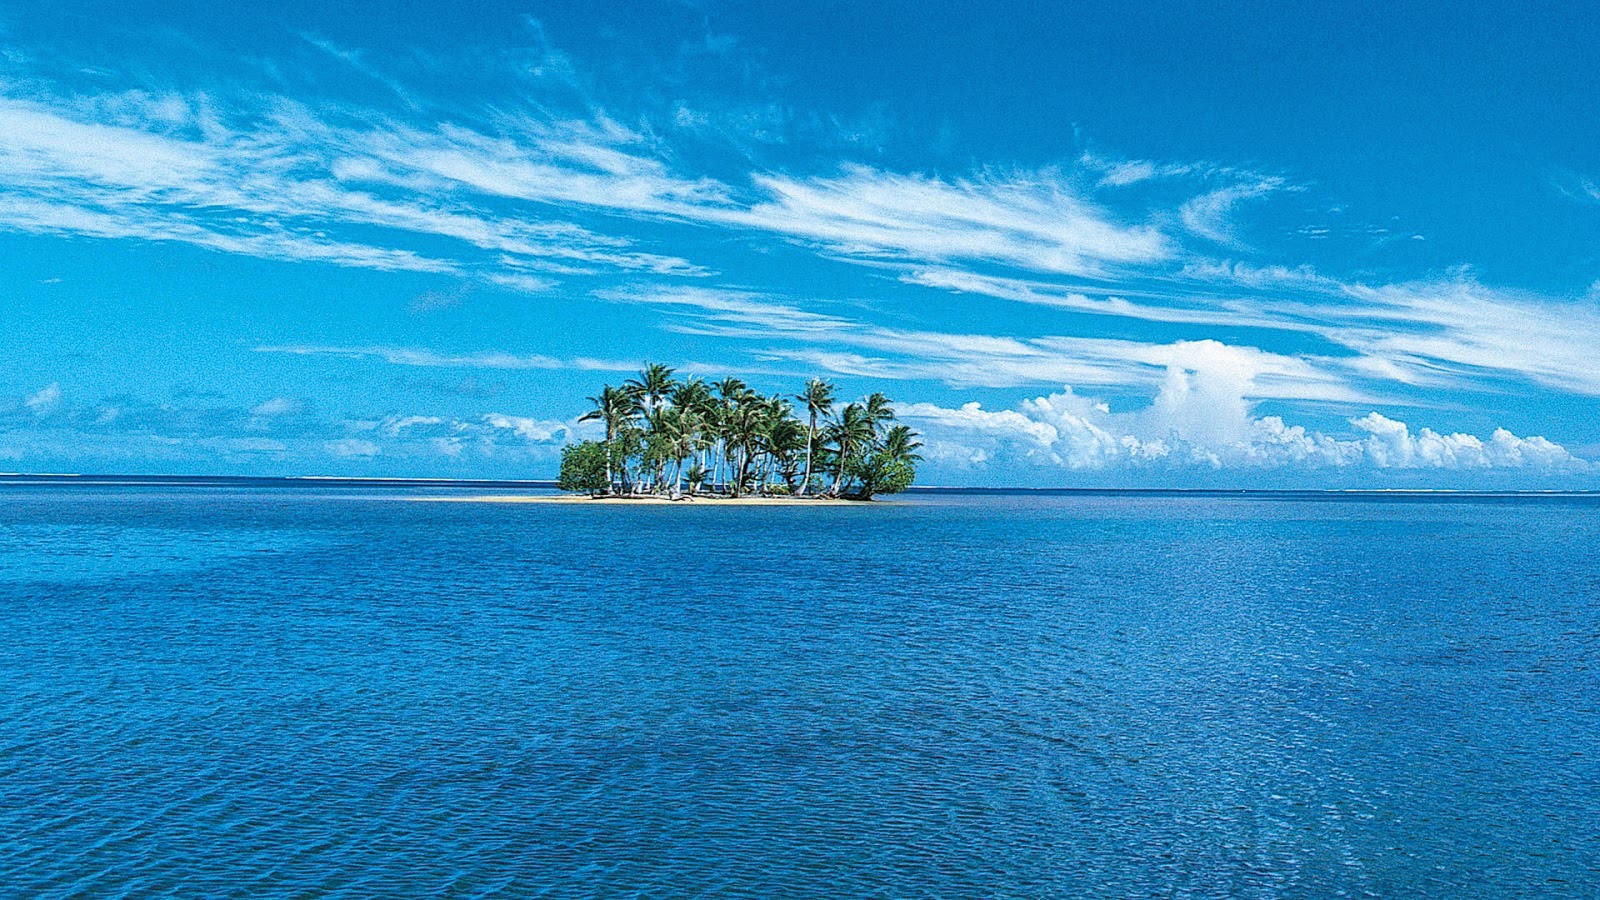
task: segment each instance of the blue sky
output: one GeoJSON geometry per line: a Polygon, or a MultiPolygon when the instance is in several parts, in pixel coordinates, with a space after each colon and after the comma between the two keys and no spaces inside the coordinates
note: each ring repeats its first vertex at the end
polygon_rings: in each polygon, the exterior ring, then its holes
{"type": "Polygon", "coordinates": [[[1583,5],[1233,4],[1201,13],[1181,4],[660,4],[210,3],[0,3],[0,470],[550,477],[562,443],[584,437],[583,398],[649,359],[711,378],[739,373],[761,390],[793,393],[811,375],[833,379],[847,398],[883,389],[927,442],[923,483],[1054,486],[1592,487],[1600,480],[1600,109],[1591,101],[1600,37],[1583,5]]]}

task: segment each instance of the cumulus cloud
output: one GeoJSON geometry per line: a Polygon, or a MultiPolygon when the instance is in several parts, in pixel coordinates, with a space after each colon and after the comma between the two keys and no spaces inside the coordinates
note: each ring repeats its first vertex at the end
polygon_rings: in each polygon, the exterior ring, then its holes
{"type": "Polygon", "coordinates": [[[1196,392],[1186,378],[1169,380],[1149,408],[1114,414],[1107,404],[1076,395],[1071,389],[1023,401],[1016,410],[985,410],[975,402],[953,409],[923,403],[904,406],[900,415],[924,432],[931,460],[969,467],[1001,462],[1059,467],[1071,470],[1101,470],[1157,466],[1214,469],[1338,469],[1353,468],[1465,471],[1496,469],[1556,473],[1593,472],[1594,465],[1541,436],[1519,437],[1501,427],[1487,439],[1464,433],[1441,434],[1425,427],[1414,431],[1408,424],[1374,412],[1348,421],[1350,432],[1334,436],[1272,416],[1254,417],[1237,396],[1224,390],[1196,392]],[[1217,422],[1205,421],[1210,410],[1217,422]]]}
{"type": "Polygon", "coordinates": [[[495,476],[492,466],[526,466],[529,478],[548,474],[564,442],[595,435],[596,424],[495,413],[461,417],[424,412],[398,413],[361,420],[349,420],[309,411],[295,398],[277,397],[255,404],[233,405],[214,395],[190,395],[155,403],[122,397],[113,402],[73,402],[54,384],[31,394],[0,399],[0,443],[8,457],[38,471],[76,462],[125,470],[157,462],[198,472],[230,467],[235,471],[263,471],[255,466],[263,460],[277,473],[285,460],[297,460],[315,470],[315,460],[382,460],[388,465],[428,466],[448,461],[453,472],[495,476]]]}
{"type": "Polygon", "coordinates": [[[1352,426],[1368,435],[1361,443],[1367,458],[1380,467],[1454,469],[1523,467],[1560,470],[1589,467],[1586,462],[1575,457],[1566,449],[1539,436],[1519,437],[1504,428],[1497,428],[1488,440],[1464,433],[1441,434],[1425,427],[1414,434],[1406,423],[1389,419],[1375,411],[1351,422],[1352,426]]]}
{"type": "Polygon", "coordinates": [[[1024,401],[1017,410],[985,410],[974,401],[952,410],[929,404],[911,404],[900,410],[900,416],[923,431],[931,461],[975,465],[996,461],[1022,461],[1035,465],[1083,469],[1102,469],[1128,462],[1158,459],[1168,454],[1167,444],[1159,440],[1141,440],[1128,433],[1119,433],[1106,404],[1081,397],[1069,390],[1024,401]]]}
{"type": "Polygon", "coordinates": [[[532,443],[545,443],[562,439],[569,434],[570,429],[567,423],[553,420],[542,420],[526,417],[511,416],[500,414],[488,414],[482,420],[492,428],[509,430],[532,443]]]}

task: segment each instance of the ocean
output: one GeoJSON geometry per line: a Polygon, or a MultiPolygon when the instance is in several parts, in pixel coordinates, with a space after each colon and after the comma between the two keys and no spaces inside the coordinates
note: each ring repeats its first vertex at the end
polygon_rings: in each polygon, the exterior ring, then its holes
{"type": "Polygon", "coordinates": [[[0,895],[11,897],[923,897],[1479,897],[1600,896],[1600,496],[924,492],[889,503],[806,507],[511,505],[409,501],[467,491],[447,485],[268,484],[214,480],[202,483],[0,484],[0,895]]]}

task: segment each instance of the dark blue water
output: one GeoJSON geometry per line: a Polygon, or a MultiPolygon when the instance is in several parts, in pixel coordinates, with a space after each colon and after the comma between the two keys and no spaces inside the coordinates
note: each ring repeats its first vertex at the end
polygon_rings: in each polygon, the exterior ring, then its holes
{"type": "Polygon", "coordinates": [[[21,897],[378,896],[1600,896],[1600,501],[1592,500],[1073,496],[937,496],[872,507],[738,508],[442,504],[401,501],[390,491],[16,485],[0,492],[0,895],[21,897]]]}

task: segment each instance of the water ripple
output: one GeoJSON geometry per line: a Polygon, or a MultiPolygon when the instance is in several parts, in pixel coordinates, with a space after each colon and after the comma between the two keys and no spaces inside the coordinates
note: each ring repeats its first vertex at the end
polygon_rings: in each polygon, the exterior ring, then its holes
{"type": "Polygon", "coordinates": [[[24,897],[367,896],[1595,896],[1600,890],[1600,602],[1600,509],[1584,504],[1291,503],[1227,498],[953,498],[860,510],[509,507],[126,490],[90,496],[16,495],[0,516],[0,893],[24,897]]]}

